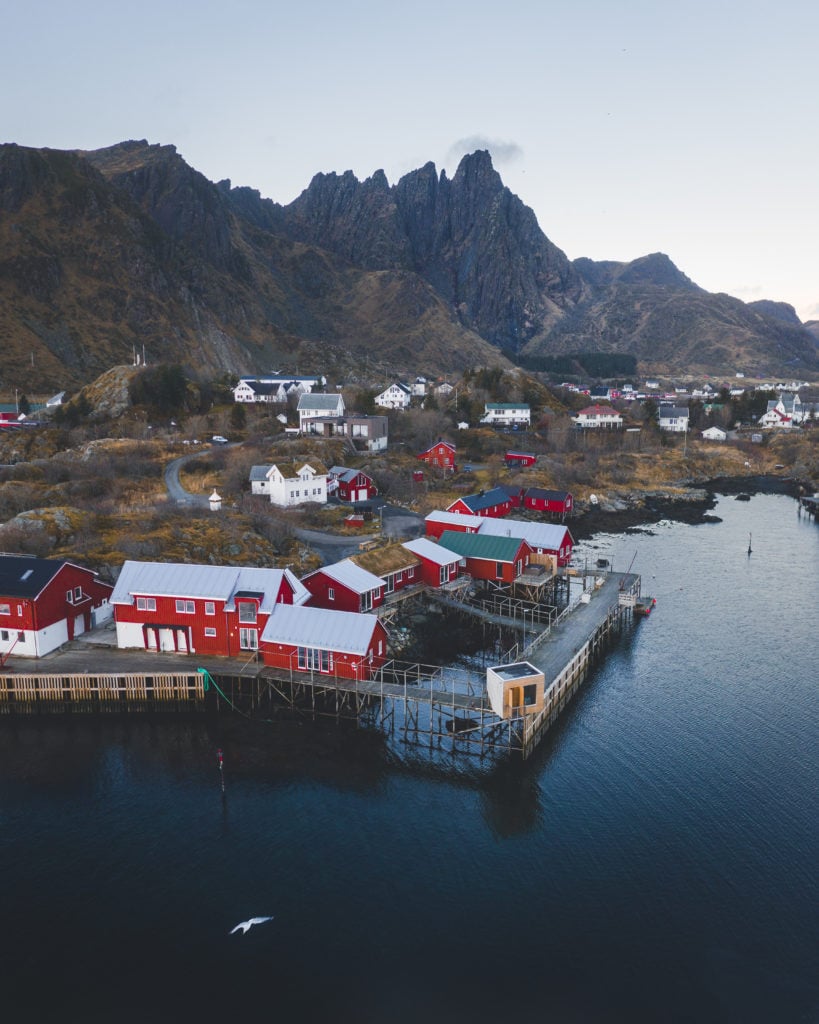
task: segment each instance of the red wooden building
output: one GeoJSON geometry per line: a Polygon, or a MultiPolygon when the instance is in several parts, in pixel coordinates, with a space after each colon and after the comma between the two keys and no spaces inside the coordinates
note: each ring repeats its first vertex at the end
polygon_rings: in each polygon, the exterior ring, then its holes
{"type": "Polygon", "coordinates": [[[554,558],[558,566],[565,566],[569,564],[573,548],[573,539],[568,529],[564,525],[555,523],[536,522],[507,519],[503,521],[492,519],[483,519],[479,535],[513,536],[525,539],[534,554],[547,554],[554,558]]]}
{"type": "Polygon", "coordinates": [[[421,565],[419,559],[409,550],[399,543],[395,543],[356,555],[351,556],[350,561],[383,581],[385,597],[393,593],[421,582],[421,565]]]}
{"type": "Polygon", "coordinates": [[[502,487],[495,487],[487,491],[482,491],[477,494],[469,495],[457,499],[449,505],[446,511],[475,516],[500,518],[510,514],[513,505],[512,499],[506,489],[502,487]]]}
{"type": "Polygon", "coordinates": [[[296,672],[330,675],[359,680],[368,679],[387,659],[387,631],[375,615],[300,606],[278,606],[268,620],[262,633],[260,651],[266,665],[291,673],[296,672]]]}
{"type": "Polygon", "coordinates": [[[109,601],[113,588],[99,580],[96,572],[70,562],[14,555],[0,556],[0,665],[8,656],[41,657],[90,629],[93,625],[110,617],[109,601]]]}
{"type": "Polygon", "coordinates": [[[459,555],[462,561],[462,569],[474,578],[498,583],[511,584],[518,578],[529,563],[532,551],[528,543],[520,538],[505,536],[486,536],[455,531],[445,531],[440,538],[440,546],[459,555]]]}
{"type": "Polygon", "coordinates": [[[484,517],[446,511],[434,510],[425,517],[425,531],[427,536],[438,540],[445,530],[452,530],[471,533],[477,533],[484,521],[484,517]]]}
{"type": "Polygon", "coordinates": [[[372,478],[361,470],[347,468],[340,466],[333,466],[328,470],[327,485],[328,495],[336,495],[341,501],[355,503],[369,500],[377,495],[377,489],[372,478]]]}
{"type": "Polygon", "coordinates": [[[507,451],[504,456],[508,468],[524,468],[534,465],[537,461],[537,455],[533,453],[520,452],[516,451],[507,451]]]}
{"type": "Polygon", "coordinates": [[[425,451],[418,454],[417,458],[425,462],[430,466],[439,468],[447,472],[453,472],[457,469],[456,460],[456,449],[454,445],[439,438],[438,441],[425,451]]]}
{"type": "Polygon", "coordinates": [[[572,512],[573,507],[573,499],[571,493],[561,491],[532,487],[525,490],[523,501],[524,507],[537,511],[558,515],[562,517],[572,512]]]}
{"type": "Polygon", "coordinates": [[[112,596],[119,647],[225,656],[235,656],[258,649],[260,635],[276,606],[306,603],[310,594],[289,569],[257,568],[125,561],[112,596]]]}
{"type": "Polygon", "coordinates": [[[350,559],[345,559],[313,571],[303,578],[302,583],[310,594],[309,606],[351,612],[368,612],[383,604],[385,593],[385,585],[382,579],[358,565],[350,559]]]}
{"type": "Polygon", "coordinates": [[[420,562],[420,576],[423,583],[428,586],[436,589],[457,578],[459,570],[460,555],[447,549],[425,537],[421,537],[404,543],[403,546],[415,556],[420,562]]]}

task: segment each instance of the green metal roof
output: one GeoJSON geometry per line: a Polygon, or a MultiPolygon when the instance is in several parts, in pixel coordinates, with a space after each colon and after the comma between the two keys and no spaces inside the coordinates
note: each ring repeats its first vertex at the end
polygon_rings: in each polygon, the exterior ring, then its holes
{"type": "Polygon", "coordinates": [[[493,536],[460,532],[447,530],[442,533],[439,540],[441,546],[463,557],[468,557],[505,562],[513,562],[523,542],[520,537],[493,536]]]}

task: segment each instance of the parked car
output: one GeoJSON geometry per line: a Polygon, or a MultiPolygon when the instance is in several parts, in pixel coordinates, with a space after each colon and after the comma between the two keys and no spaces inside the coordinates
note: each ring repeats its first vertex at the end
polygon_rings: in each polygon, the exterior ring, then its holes
{"type": "Polygon", "coordinates": [[[212,438],[212,443],[220,445],[229,443],[227,438],[221,435],[214,435],[212,438]]]}

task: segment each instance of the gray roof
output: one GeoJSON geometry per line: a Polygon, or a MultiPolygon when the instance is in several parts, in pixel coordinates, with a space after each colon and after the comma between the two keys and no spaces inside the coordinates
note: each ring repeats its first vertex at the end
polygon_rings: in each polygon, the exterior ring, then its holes
{"type": "Polygon", "coordinates": [[[403,547],[419,557],[440,565],[448,565],[461,560],[459,555],[426,538],[422,537],[403,543],[403,547]]]}
{"type": "Polygon", "coordinates": [[[384,581],[379,577],[357,565],[348,558],[343,560],[323,567],[315,572],[322,573],[356,593],[362,594],[384,586],[384,581]]]}
{"type": "Polygon", "coordinates": [[[309,607],[283,605],[279,604],[269,619],[261,635],[262,643],[281,643],[362,655],[366,654],[372,639],[373,632],[379,620],[375,615],[309,607]]]}
{"type": "Polygon", "coordinates": [[[50,560],[25,556],[10,555],[0,557],[0,597],[35,598],[67,562],[63,560],[50,560]]]}
{"type": "Polygon", "coordinates": [[[160,596],[225,601],[229,608],[235,594],[243,591],[264,594],[259,610],[270,613],[275,605],[275,598],[284,576],[294,593],[294,602],[303,602],[309,598],[309,592],[289,569],[245,567],[174,563],[140,562],[128,560],[124,563],[111,598],[111,604],[133,605],[135,596],[160,596]]]}
{"type": "Polygon", "coordinates": [[[339,394],[302,394],[299,399],[298,410],[317,410],[333,412],[339,408],[339,404],[343,409],[343,397],[339,394]]]}
{"type": "Polygon", "coordinates": [[[251,467],[249,478],[251,482],[258,481],[262,481],[267,479],[267,475],[272,468],[272,465],[255,465],[251,467]]]}
{"type": "Polygon", "coordinates": [[[563,525],[538,522],[529,522],[506,518],[500,519],[486,517],[481,519],[480,535],[511,536],[525,540],[533,548],[541,548],[551,550],[558,550],[563,545],[566,534],[570,534],[567,528],[563,525]]]}

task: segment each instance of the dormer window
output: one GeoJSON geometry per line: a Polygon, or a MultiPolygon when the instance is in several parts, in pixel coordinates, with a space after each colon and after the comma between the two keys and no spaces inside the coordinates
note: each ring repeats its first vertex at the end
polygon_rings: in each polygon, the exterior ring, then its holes
{"type": "Polygon", "coordinates": [[[254,602],[246,601],[238,601],[238,615],[240,623],[255,623],[257,618],[257,609],[254,602]]]}

